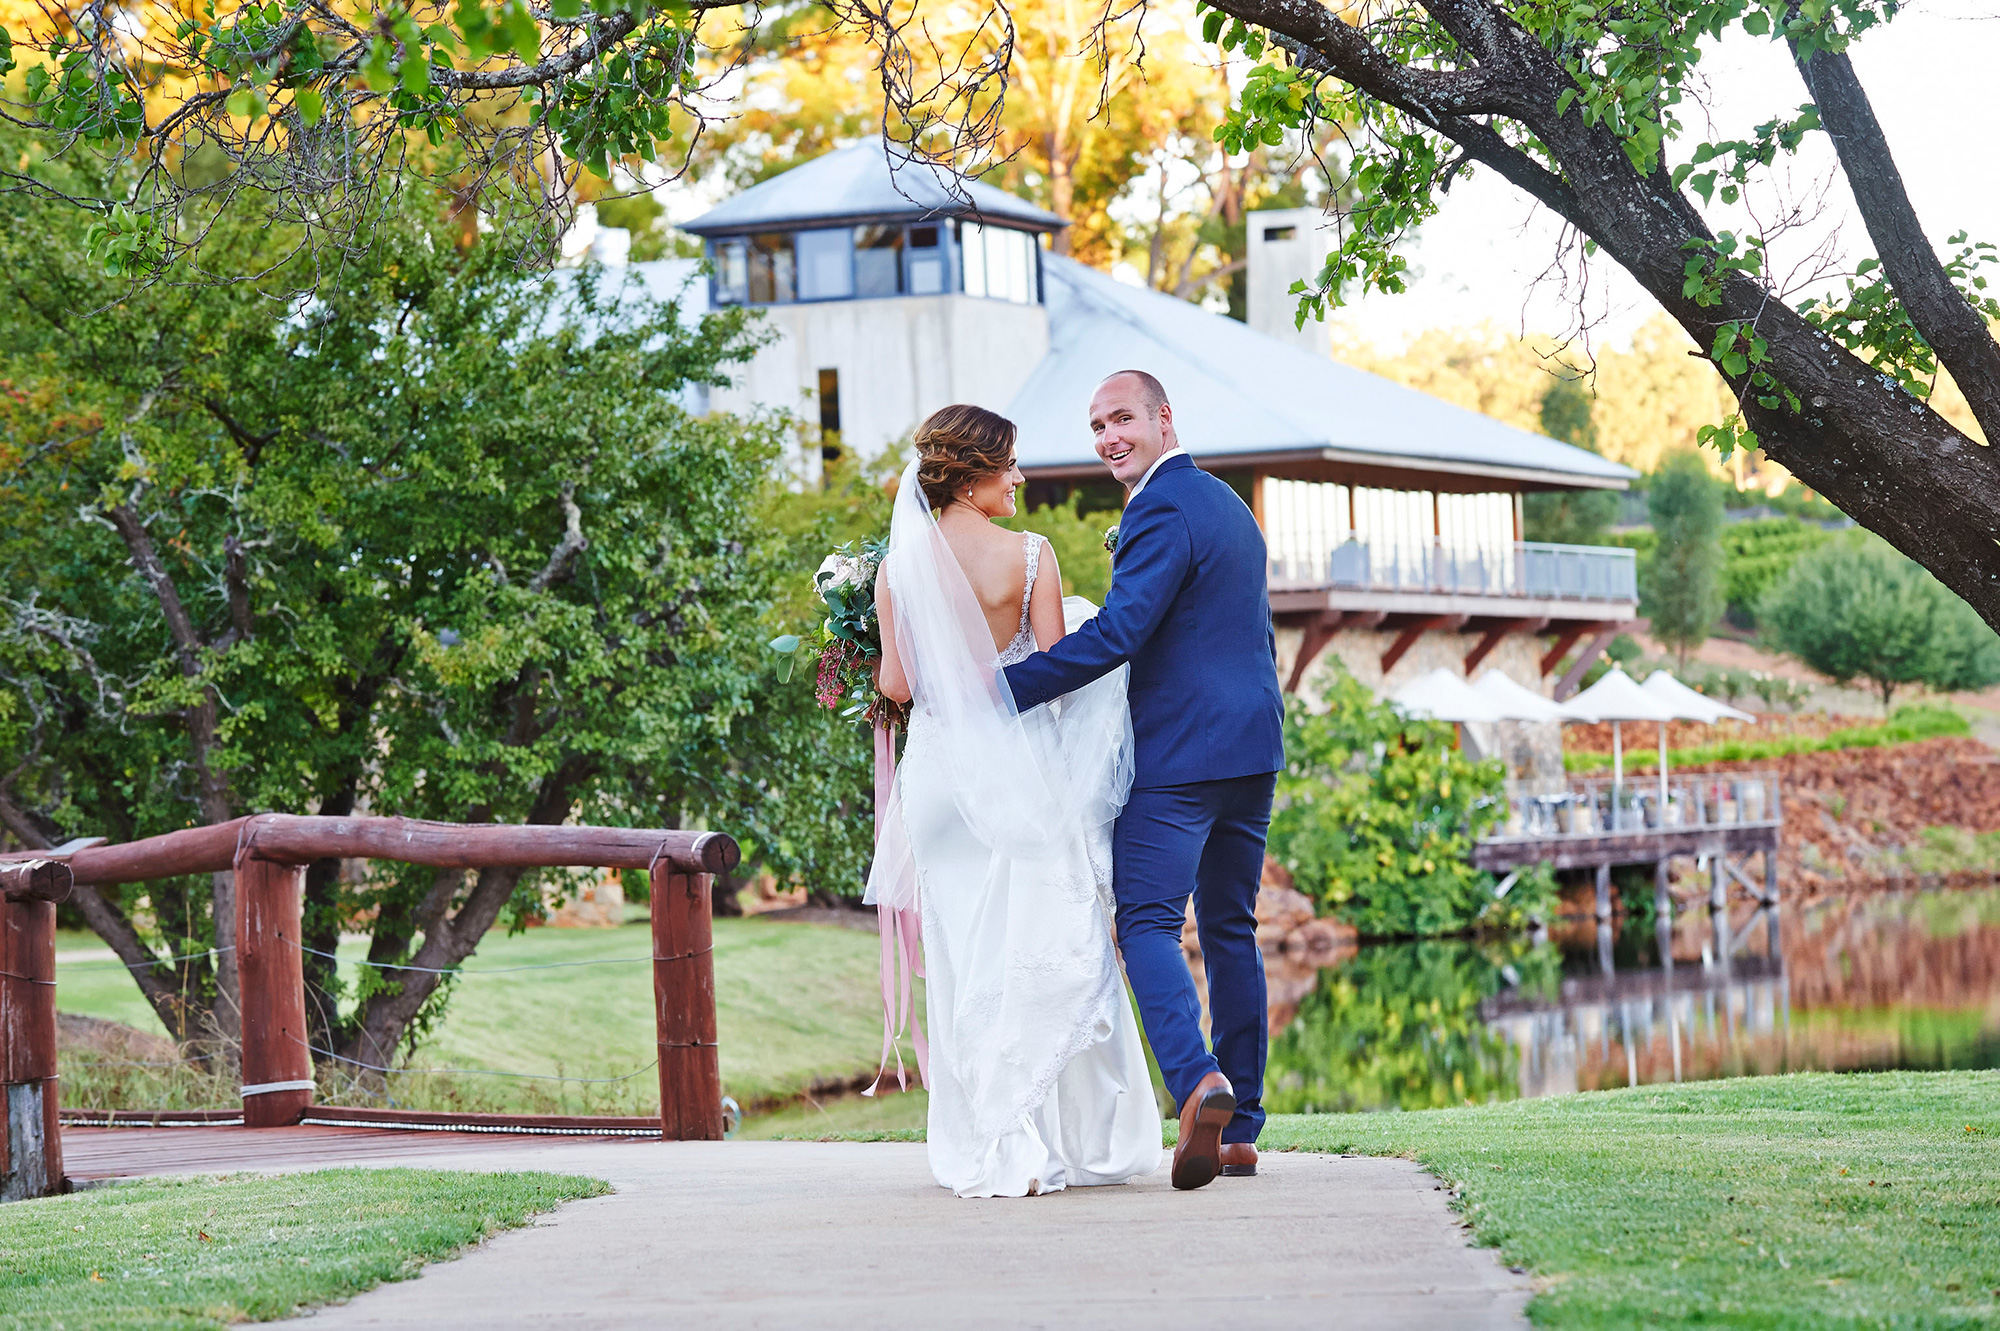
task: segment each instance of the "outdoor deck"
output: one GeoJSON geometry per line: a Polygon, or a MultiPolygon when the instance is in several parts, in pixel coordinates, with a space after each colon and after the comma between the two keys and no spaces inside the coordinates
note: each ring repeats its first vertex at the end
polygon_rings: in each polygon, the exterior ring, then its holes
{"type": "Polygon", "coordinates": [[[1548,782],[1510,782],[1508,788],[1509,812],[1502,832],[1476,842],[1472,862],[1479,868],[1498,873],[1546,862],[1559,870],[1662,863],[1680,855],[1710,860],[1777,852],[1783,821],[1780,783],[1774,774],[1730,772],[1658,777],[1632,776],[1618,782],[1597,777],[1548,782]]]}

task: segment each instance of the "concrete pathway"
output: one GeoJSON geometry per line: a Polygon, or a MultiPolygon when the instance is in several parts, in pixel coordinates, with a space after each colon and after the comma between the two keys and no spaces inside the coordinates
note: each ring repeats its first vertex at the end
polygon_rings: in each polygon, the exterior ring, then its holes
{"type": "Polygon", "coordinates": [[[347,1162],[581,1173],[612,1181],[614,1196],[571,1203],[536,1224],[312,1317],[312,1331],[352,1328],[546,1327],[927,1328],[1203,1328],[1519,1327],[1530,1284],[1468,1245],[1434,1180],[1408,1161],[1295,1154],[1267,1155],[1257,1179],[1221,1179],[1196,1193],[1174,1194],[1163,1170],[1139,1184],[1016,1200],[960,1201],[932,1184],[921,1145],[886,1144],[589,1142],[563,1138],[529,1146],[518,1140],[414,1160],[358,1156],[347,1162]]]}

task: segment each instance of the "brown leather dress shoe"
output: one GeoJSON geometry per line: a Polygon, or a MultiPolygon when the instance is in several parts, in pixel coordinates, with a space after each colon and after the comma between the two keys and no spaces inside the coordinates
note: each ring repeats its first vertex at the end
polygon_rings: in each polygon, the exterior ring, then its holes
{"type": "Polygon", "coordinates": [[[1257,1175],[1258,1154],[1255,1145],[1250,1143],[1224,1143],[1219,1148],[1220,1174],[1226,1177],[1246,1177],[1257,1175]]]}
{"type": "Polygon", "coordinates": [[[1226,1077],[1218,1071],[1203,1078],[1181,1107],[1179,1118],[1180,1132],[1174,1155],[1171,1176],[1173,1188],[1191,1191],[1206,1185],[1215,1178],[1221,1164],[1219,1134],[1232,1118],[1237,1106],[1233,1091],[1226,1077]]]}

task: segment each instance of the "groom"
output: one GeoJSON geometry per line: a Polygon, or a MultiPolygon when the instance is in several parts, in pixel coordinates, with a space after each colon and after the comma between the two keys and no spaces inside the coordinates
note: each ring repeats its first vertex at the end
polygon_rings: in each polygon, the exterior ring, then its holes
{"type": "Polygon", "coordinates": [[[1281,700],[1267,590],[1267,549],[1251,511],[1227,484],[1199,470],[1178,445],[1171,406],[1159,381],[1143,371],[1122,371],[1103,381],[1089,405],[1096,452],[1128,493],[1116,540],[1113,582],[1102,611],[1053,647],[1005,669],[1007,681],[1022,711],[1062,695],[1130,662],[1129,703],[1136,747],[1133,789],[1114,830],[1113,849],[1118,939],[1149,1040],[1181,1118],[1171,1180],[1176,1188],[1200,1188],[1217,1175],[1254,1175],[1267,1039],[1266,989],[1254,915],[1276,774],[1283,766],[1281,700]],[[1213,1053],[1203,1043],[1198,995],[1180,948],[1181,930],[1191,893],[1208,981],[1213,1053]]]}

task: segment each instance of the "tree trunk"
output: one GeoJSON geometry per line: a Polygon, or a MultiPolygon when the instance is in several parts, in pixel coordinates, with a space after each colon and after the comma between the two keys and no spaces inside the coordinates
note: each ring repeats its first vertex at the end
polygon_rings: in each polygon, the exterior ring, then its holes
{"type": "MultiPolygon", "coordinates": [[[[364,1005],[353,1037],[341,1052],[352,1070],[367,1072],[392,1067],[396,1051],[409,1027],[448,971],[470,957],[512,894],[526,870],[511,867],[481,869],[470,895],[455,914],[445,914],[455,893],[457,873],[441,874],[412,921],[424,933],[423,943],[407,964],[414,969],[390,972],[398,987],[372,996],[364,1005]]],[[[573,757],[543,780],[526,820],[527,824],[558,825],[567,817],[576,790],[591,773],[585,763],[573,757]]]]}
{"type": "MultiPolygon", "coordinates": [[[[1059,132],[1051,131],[1045,138],[1045,154],[1048,162],[1050,193],[1050,210],[1068,222],[1072,221],[1071,212],[1074,201],[1073,159],[1059,132]]],[[[1051,238],[1051,253],[1067,256],[1072,253],[1068,226],[1055,231],[1051,238]]]]}

